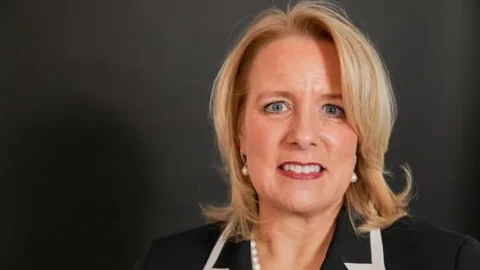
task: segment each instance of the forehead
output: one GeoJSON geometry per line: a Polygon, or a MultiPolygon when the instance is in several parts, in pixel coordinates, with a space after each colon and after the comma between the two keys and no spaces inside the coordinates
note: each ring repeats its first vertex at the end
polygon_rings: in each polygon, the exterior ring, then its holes
{"type": "Polygon", "coordinates": [[[341,78],[338,57],[334,43],[330,41],[317,40],[294,36],[273,41],[263,47],[257,54],[252,64],[248,77],[248,83],[251,90],[257,89],[261,91],[282,89],[280,90],[317,90],[326,89],[337,92],[341,92],[340,81],[341,78]]]}

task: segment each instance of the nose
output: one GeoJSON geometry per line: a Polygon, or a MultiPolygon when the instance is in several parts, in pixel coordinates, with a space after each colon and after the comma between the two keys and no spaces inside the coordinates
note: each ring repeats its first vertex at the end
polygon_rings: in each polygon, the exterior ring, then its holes
{"type": "Polygon", "coordinates": [[[298,110],[294,113],[294,117],[292,117],[290,124],[290,128],[288,138],[288,143],[293,146],[295,146],[300,149],[305,150],[310,147],[314,147],[318,145],[318,135],[317,133],[318,127],[321,123],[315,119],[319,118],[308,109],[305,109],[300,111],[298,110]]]}

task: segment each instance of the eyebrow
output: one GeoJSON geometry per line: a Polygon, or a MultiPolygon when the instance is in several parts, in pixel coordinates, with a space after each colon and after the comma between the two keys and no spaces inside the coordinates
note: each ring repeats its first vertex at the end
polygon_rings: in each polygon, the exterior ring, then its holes
{"type": "Polygon", "coordinates": [[[342,94],[333,94],[327,93],[329,94],[322,94],[321,96],[326,99],[333,100],[341,100],[343,99],[342,94]]]}
{"type": "Polygon", "coordinates": [[[256,100],[258,103],[258,101],[268,97],[278,97],[278,96],[282,97],[291,98],[292,94],[290,92],[286,91],[278,90],[280,91],[275,91],[262,93],[257,96],[256,100]]]}
{"type": "MultiPolygon", "coordinates": [[[[292,93],[288,91],[284,91],[281,90],[277,91],[262,93],[261,94],[257,96],[256,100],[257,102],[262,99],[269,97],[279,97],[292,98],[292,93]]],[[[324,93],[326,94],[321,94],[321,98],[323,99],[332,100],[342,100],[342,94],[330,93],[324,93]]]]}

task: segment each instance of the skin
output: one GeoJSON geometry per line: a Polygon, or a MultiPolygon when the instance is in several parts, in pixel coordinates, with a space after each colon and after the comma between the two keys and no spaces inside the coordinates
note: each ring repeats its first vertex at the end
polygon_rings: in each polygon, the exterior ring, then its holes
{"type": "Polygon", "coordinates": [[[248,93],[245,106],[239,122],[239,138],[240,148],[246,156],[249,176],[259,196],[260,217],[268,223],[255,229],[259,235],[257,242],[260,262],[262,269],[318,269],[322,263],[332,237],[335,219],[343,202],[343,197],[350,184],[355,165],[355,156],[358,137],[347,123],[343,109],[340,66],[335,46],[332,42],[322,41],[295,36],[291,36],[271,42],[259,51],[253,62],[247,78],[248,93]],[[278,167],[286,161],[311,162],[321,164],[326,170],[319,178],[307,180],[298,180],[281,174],[278,167]]]}

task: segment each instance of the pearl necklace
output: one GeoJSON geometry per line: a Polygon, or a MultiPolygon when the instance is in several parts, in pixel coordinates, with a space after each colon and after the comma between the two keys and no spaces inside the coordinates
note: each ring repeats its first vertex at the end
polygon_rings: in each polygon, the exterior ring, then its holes
{"type": "Polygon", "coordinates": [[[261,270],[261,267],[259,261],[257,247],[256,249],[256,244],[255,240],[251,239],[250,241],[251,251],[252,269],[253,270],[261,270]]]}

